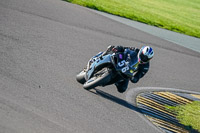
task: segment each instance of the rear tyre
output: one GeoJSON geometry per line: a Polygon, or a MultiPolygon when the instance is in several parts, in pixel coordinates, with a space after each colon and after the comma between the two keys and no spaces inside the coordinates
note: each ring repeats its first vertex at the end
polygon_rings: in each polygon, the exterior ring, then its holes
{"type": "Polygon", "coordinates": [[[86,82],[84,83],[83,88],[87,90],[89,90],[98,86],[102,86],[109,82],[111,79],[112,74],[111,71],[110,72],[108,68],[104,68],[96,73],[95,74],[95,75],[86,82]]]}
{"type": "Polygon", "coordinates": [[[79,83],[84,84],[86,82],[85,77],[86,72],[84,70],[82,71],[78,74],[77,73],[76,79],[79,83]]]}

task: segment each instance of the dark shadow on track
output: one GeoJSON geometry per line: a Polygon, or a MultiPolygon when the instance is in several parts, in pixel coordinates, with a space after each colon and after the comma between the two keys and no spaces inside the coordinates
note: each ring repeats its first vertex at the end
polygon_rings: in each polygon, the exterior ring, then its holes
{"type": "Polygon", "coordinates": [[[140,113],[143,113],[140,111],[142,110],[137,107],[131,104],[124,100],[112,95],[100,90],[95,88],[94,90],[97,92],[89,91],[90,92],[97,95],[107,99],[120,105],[130,109],[136,111],[140,113]]]}

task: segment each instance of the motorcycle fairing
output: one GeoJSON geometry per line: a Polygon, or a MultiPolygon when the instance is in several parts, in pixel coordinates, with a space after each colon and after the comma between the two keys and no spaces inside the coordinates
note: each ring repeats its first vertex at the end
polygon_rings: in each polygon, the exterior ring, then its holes
{"type": "Polygon", "coordinates": [[[97,70],[108,64],[111,64],[111,59],[110,55],[104,55],[106,56],[99,57],[98,56],[95,60],[90,66],[86,74],[86,77],[85,77],[87,80],[91,78],[95,71],[96,70],[97,70]]]}

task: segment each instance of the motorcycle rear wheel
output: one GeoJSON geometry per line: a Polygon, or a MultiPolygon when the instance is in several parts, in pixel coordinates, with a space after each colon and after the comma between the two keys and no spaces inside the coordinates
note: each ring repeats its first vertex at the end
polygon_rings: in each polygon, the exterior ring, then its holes
{"type": "Polygon", "coordinates": [[[108,68],[104,68],[99,71],[91,78],[86,82],[83,84],[83,88],[87,90],[89,90],[98,86],[102,86],[109,82],[111,78],[112,75],[111,70],[110,72],[108,68]]]}

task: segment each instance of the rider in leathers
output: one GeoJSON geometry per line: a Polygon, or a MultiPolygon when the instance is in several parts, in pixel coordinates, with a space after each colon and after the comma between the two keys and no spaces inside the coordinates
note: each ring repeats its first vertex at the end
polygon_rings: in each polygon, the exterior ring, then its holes
{"type": "Polygon", "coordinates": [[[121,93],[125,92],[128,86],[129,79],[132,83],[137,83],[139,80],[141,78],[148,72],[149,68],[150,65],[149,60],[153,58],[154,53],[152,48],[148,46],[144,46],[140,49],[133,47],[114,46],[109,46],[105,52],[104,51],[103,55],[115,53],[119,52],[123,52],[132,56],[137,56],[139,61],[138,70],[137,72],[132,78],[128,79],[124,79],[123,81],[117,82],[115,84],[119,92],[121,93]]]}

